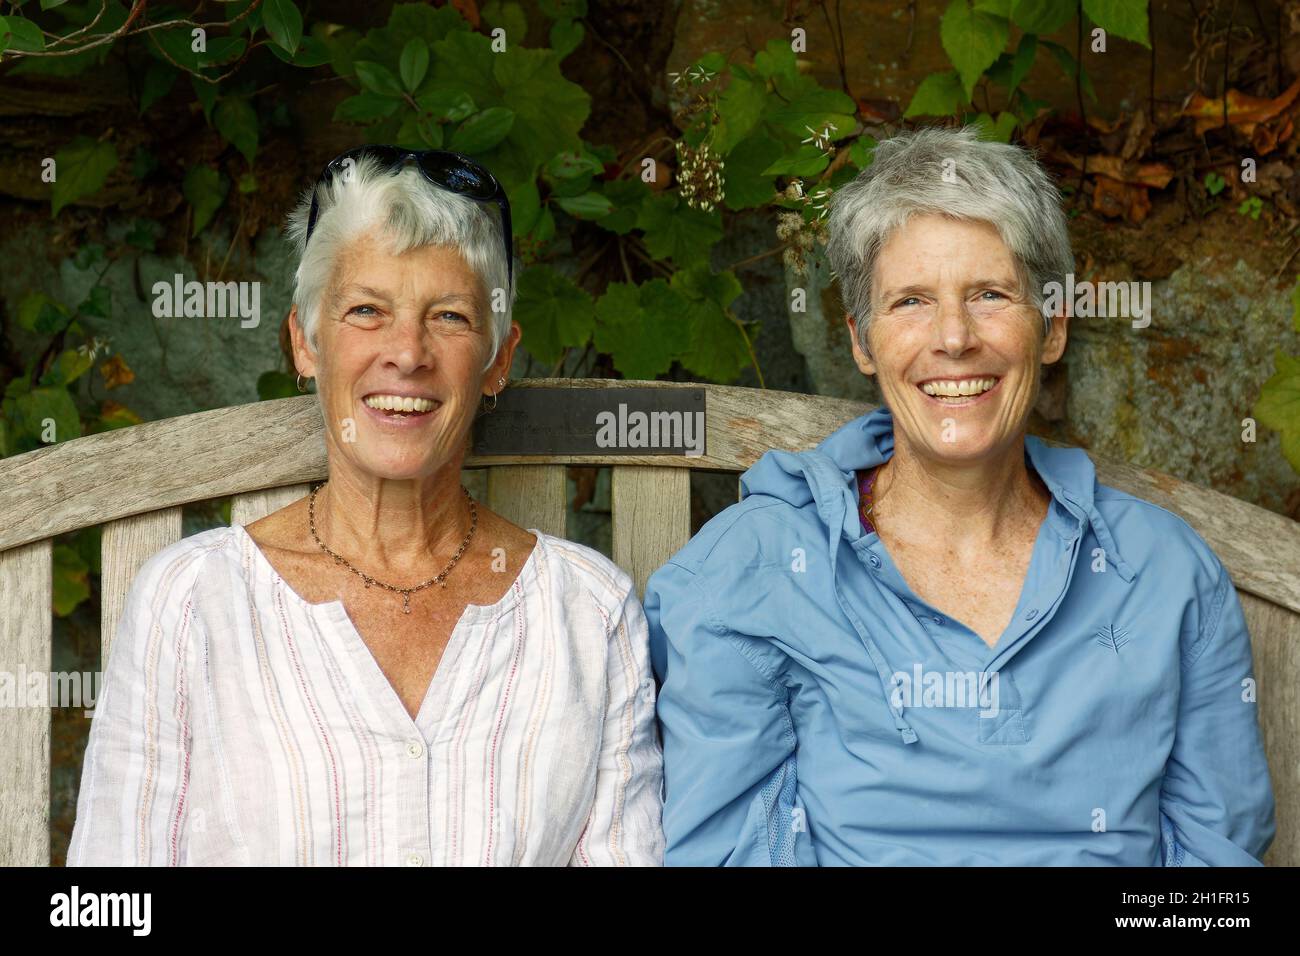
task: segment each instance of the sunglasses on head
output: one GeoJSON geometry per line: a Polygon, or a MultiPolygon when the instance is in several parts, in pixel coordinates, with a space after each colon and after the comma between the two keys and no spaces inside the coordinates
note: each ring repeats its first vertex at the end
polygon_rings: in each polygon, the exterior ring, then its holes
{"type": "Polygon", "coordinates": [[[309,241],[319,213],[318,193],[320,186],[337,175],[349,175],[352,166],[364,157],[373,157],[387,172],[397,172],[408,160],[413,160],[429,182],[442,189],[474,200],[495,202],[500,210],[509,282],[513,283],[512,231],[509,203],[504,189],[490,171],[462,154],[445,150],[428,150],[416,151],[389,145],[366,144],[346,151],[329,162],[314,187],[306,234],[309,241]]]}

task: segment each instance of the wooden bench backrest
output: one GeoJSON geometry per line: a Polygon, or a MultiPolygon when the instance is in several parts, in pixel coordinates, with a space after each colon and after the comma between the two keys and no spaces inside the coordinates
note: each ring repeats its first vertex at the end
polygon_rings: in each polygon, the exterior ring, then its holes
{"type": "MultiPolygon", "coordinates": [[[[0,672],[49,673],[51,665],[52,537],[81,528],[102,525],[101,619],[104,660],[134,575],[151,555],[181,538],[181,508],[188,503],[233,495],[232,523],[246,525],[300,497],[328,471],[317,397],[304,396],[199,413],[86,437],[0,461],[0,672]]],[[[563,536],[566,530],[566,465],[612,465],[612,556],[644,590],[645,581],[690,537],[690,470],[740,473],[771,448],[805,450],[868,407],[834,398],[732,387],[595,380],[527,380],[514,386],[705,388],[708,445],[704,457],[628,455],[467,458],[466,469],[486,469],[487,506],[520,525],[563,536]]],[[[1123,464],[1098,461],[1099,480],[1179,513],[1204,537],[1228,567],[1243,604],[1252,634],[1260,714],[1277,802],[1278,835],[1266,859],[1271,864],[1300,865],[1300,523],[1212,490],[1123,464]]],[[[48,865],[49,857],[50,710],[18,707],[0,716],[0,865],[48,865]]]]}

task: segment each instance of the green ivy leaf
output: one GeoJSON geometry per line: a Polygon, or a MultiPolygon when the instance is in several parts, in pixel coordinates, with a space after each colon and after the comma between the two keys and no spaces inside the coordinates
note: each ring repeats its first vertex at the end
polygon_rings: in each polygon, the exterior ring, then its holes
{"type": "Polygon", "coordinates": [[[201,63],[204,67],[232,63],[242,55],[247,44],[242,37],[210,37],[206,42],[206,52],[199,55],[201,63]]]}
{"type": "Polygon", "coordinates": [[[724,187],[724,201],[727,207],[733,210],[759,207],[771,200],[775,191],[773,175],[766,172],[785,153],[782,144],[763,130],[759,130],[742,140],[727,158],[724,187]]]}
{"type": "Polygon", "coordinates": [[[45,421],[52,421],[54,426],[54,442],[61,442],[80,437],[81,431],[80,416],[72,397],[67,388],[43,386],[35,388],[14,400],[14,423],[17,429],[45,443],[45,421]]]}
{"type": "Polygon", "coordinates": [[[1146,4],[1129,0],[1083,0],[1083,10],[1092,21],[1106,31],[1150,48],[1148,16],[1146,4]]]}
{"type": "Polygon", "coordinates": [[[221,136],[237,148],[251,167],[253,163],[258,147],[258,122],[256,113],[245,97],[223,96],[214,111],[214,125],[221,136]]]}
{"type": "Polygon", "coordinates": [[[679,270],[672,276],[672,287],[690,299],[696,301],[710,301],[725,309],[743,292],[742,286],[734,274],[729,271],[714,273],[707,264],[699,263],[679,270]]]}
{"type": "Polygon", "coordinates": [[[730,82],[718,97],[718,123],[713,129],[713,150],[731,160],[733,149],[755,129],[760,121],[769,94],[763,79],[751,75],[740,66],[732,67],[730,82]]]}
{"type": "Polygon", "coordinates": [[[251,33],[263,28],[261,7],[259,0],[234,0],[226,9],[226,18],[232,21],[230,30],[233,35],[241,35],[246,32],[251,33]],[[246,16],[242,16],[255,1],[260,4],[246,16]]]}
{"type": "Polygon", "coordinates": [[[182,188],[183,194],[192,208],[192,226],[190,236],[194,237],[205,228],[225,200],[229,185],[214,167],[206,166],[195,166],[188,171],[184,179],[182,188]]]}
{"type": "Polygon", "coordinates": [[[512,45],[503,53],[492,53],[490,39],[479,34],[456,30],[434,46],[434,64],[420,92],[441,87],[466,91],[480,108],[498,106],[512,110],[516,117],[508,135],[486,156],[481,157],[502,182],[534,178],[538,168],[559,152],[581,148],[579,132],[590,110],[590,96],[580,87],[563,77],[555,53],[512,45]]]}
{"type": "Polygon", "coordinates": [[[601,193],[592,191],[573,197],[559,197],[554,200],[564,211],[575,218],[591,220],[600,219],[613,211],[613,205],[609,199],[601,193]]]}
{"type": "Polygon", "coordinates": [[[56,153],[56,179],[52,187],[52,219],[65,205],[98,192],[119,163],[115,146],[108,142],[99,142],[87,136],[79,136],[56,153]]]}
{"type": "Polygon", "coordinates": [[[960,78],[955,70],[939,74],[931,74],[924,78],[904,113],[904,118],[910,118],[914,116],[949,116],[954,114],[961,104],[968,102],[969,98],[965,95],[960,78]]]}
{"type": "Polygon", "coordinates": [[[787,176],[810,177],[819,174],[829,165],[830,159],[828,154],[811,145],[802,145],[790,153],[785,153],[763,170],[761,175],[768,176],[783,175],[787,176]]]}
{"type": "Polygon", "coordinates": [[[292,0],[266,0],[262,7],[263,23],[268,34],[274,42],[292,56],[296,53],[303,34],[303,20],[300,12],[292,0]]]}
{"type": "Polygon", "coordinates": [[[768,110],[766,117],[770,122],[802,139],[809,137],[814,132],[820,133],[824,127],[831,127],[831,139],[842,139],[851,134],[855,125],[854,114],[856,106],[850,97],[840,91],[815,87],[815,81],[811,81],[814,85],[800,93],[787,103],[779,103],[768,110]]]}
{"type": "Polygon", "coordinates": [[[195,40],[190,27],[179,26],[167,29],[150,31],[147,35],[151,42],[150,51],[174,69],[178,65],[183,70],[196,72],[202,68],[204,55],[194,49],[195,40]]]}
{"type": "Polygon", "coordinates": [[[218,84],[205,81],[197,76],[191,76],[191,84],[196,96],[203,110],[206,121],[211,124],[213,111],[218,95],[218,84]]]}
{"type": "Polygon", "coordinates": [[[412,37],[403,48],[400,60],[399,70],[403,86],[409,91],[413,91],[418,88],[426,75],[429,63],[430,53],[428,44],[421,37],[412,37]]]}
{"type": "Polygon", "coordinates": [[[1011,8],[1013,7],[1015,0],[976,0],[975,5],[976,10],[994,14],[1007,18],[1011,18],[1011,8]]]}
{"type": "Polygon", "coordinates": [[[81,556],[70,546],[59,544],[54,547],[52,557],[52,601],[54,614],[59,617],[67,617],[84,601],[90,597],[89,578],[89,568],[81,556]]]}
{"type": "Polygon", "coordinates": [[[874,137],[865,134],[855,139],[850,148],[850,163],[860,170],[870,166],[874,158],[874,150],[878,144],[874,137]]]}
{"type": "Polygon", "coordinates": [[[999,113],[995,121],[990,114],[982,112],[976,117],[974,122],[980,127],[980,138],[993,142],[1008,143],[1018,123],[1018,119],[1013,113],[1003,111],[999,113]]]}
{"type": "Polygon", "coordinates": [[[751,362],[749,350],[739,326],[713,301],[694,302],[686,315],[691,329],[689,349],[682,358],[682,364],[692,372],[704,378],[721,383],[732,382],[751,362]]]}
{"type": "Polygon", "coordinates": [[[644,231],[645,246],[656,259],[671,259],[675,264],[680,265],[707,258],[709,250],[722,236],[719,211],[715,210],[709,213],[690,207],[675,194],[656,194],[649,197],[643,202],[636,225],[644,231]]]}
{"type": "Polygon", "coordinates": [[[466,119],[452,135],[451,149],[469,155],[479,155],[491,149],[501,142],[509,133],[515,122],[515,113],[506,107],[489,107],[466,119]]]}
{"type": "Polygon", "coordinates": [[[401,104],[400,100],[390,96],[369,92],[364,92],[344,99],[338,104],[333,115],[333,122],[366,123],[392,115],[401,104]]]}
{"type": "Polygon", "coordinates": [[[156,60],[151,60],[146,67],[141,83],[139,115],[143,115],[151,105],[169,93],[174,86],[178,74],[175,69],[156,60]]]}
{"type": "Polygon", "coordinates": [[[529,180],[507,188],[507,193],[512,215],[512,231],[515,236],[526,236],[536,227],[542,211],[539,191],[536,180],[529,180]]]}
{"type": "Polygon", "coordinates": [[[960,75],[967,101],[971,98],[975,85],[984,70],[993,64],[1008,42],[1011,27],[1006,20],[995,15],[972,9],[968,0],[952,0],[941,20],[940,33],[942,45],[960,75]]]}
{"type": "Polygon", "coordinates": [[[32,292],[25,297],[19,305],[17,321],[20,327],[42,336],[51,336],[65,329],[71,320],[71,314],[65,306],[41,292],[32,292]]]}
{"type": "Polygon", "coordinates": [[[394,5],[386,27],[391,34],[404,39],[411,36],[418,36],[431,45],[456,30],[469,32],[470,27],[459,11],[450,3],[436,9],[424,3],[404,3],[394,5]]]}
{"type": "Polygon", "coordinates": [[[291,55],[276,44],[270,44],[266,47],[281,61],[302,68],[313,68],[332,61],[332,51],[325,41],[317,37],[306,35],[301,40],[297,52],[291,55]]]}
{"type": "Polygon", "coordinates": [[[662,279],[657,278],[639,285],[612,282],[596,304],[597,323],[593,340],[598,350],[613,357],[615,366],[625,377],[633,379],[652,379],[668,371],[672,364],[690,345],[690,327],[687,320],[689,302],[662,279]]]}
{"type": "Polygon", "coordinates": [[[107,260],[105,246],[99,243],[87,243],[80,246],[73,258],[76,269],[84,271],[96,269],[107,260]]]}
{"type": "Polygon", "coordinates": [[[481,8],[482,17],[491,28],[501,27],[504,31],[508,49],[523,43],[527,33],[527,20],[523,8],[516,2],[501,2],[501,0],[493,0],[481,8]]]}
{"type": "Polygon", "coordinates": [[[540,214],[537,218],[536,223],[529,234],[532,240],[543,247],[555,237],[556,231],[554,217],[549,206],[541,208],[540,214]]]}
{"type": "Polygon", "coordinates": [[[781,76],[789,78],[797,75],[797,64],[796,57],[789,42],[783,39],[773,39],[768,41],[764,50],[756,54],[754,64],[759,74],[766,78],[781,76]]]}
{"type": "Polygon", "coordinates": [[[69,349],[61,352],[55,359],[40,380],[40,386],[66,387],[77,379],[93,366],[88,351],[84,353],[74,349],[69,349]]]}
{"type": "Polygon", "coordinates": [[[568,18],[555,21],[550,28],[549,35],[550,46],[558,58],[563,59],[580,45],[585,35],[584,27],[576,21],[568,18]]]}
{"type": "Polygon", "coordinates": [[[472,97],[462,90],[454,88],[440,88],[415,96],[416,101],[419,106],[430,113],[435,121],[440,122],[458,123],[475,112],[476,106],[472,97]]]}
{"type": "Polygon", "coordinates": [[[1281,434],[1283,454],[1296,471],[1300,473],[1300,357],[1291,357],[1279,349],[1275,355],[1275,374],[1264,383],[1259,400],[1255,404],[1253,414],[1259,422],[1281,434]]]}
{"type": "Polygon", "coordinates": [[[567,150],[557,154],[545,165],[545,172],[549,177],[559,180],[576,179],[582,177],[590,177],[603,172],[604,164],[597,156],[585,149],[567,150]]]}
{"type": "Polygon", "coordinates": [[[1037,37],[1032,34],[1024,34],[1021,38],[1017,51],[1014,55],[1002,53],[994,65],[986,71],[990,80],[1006,89],[1008,96],[1014,94],[1032,66],[1037,50],[1037,37]]]}
{"type": "Polygon", "coordinates": [[[86,298],[77,309],[78,314],[102,318],[111,318],[112,292],[107,286],[97,285],[91,289],[86,298]]]}
{"type": "Polygon", "coordinates": [[[620,235],[626,234],[635,228],[642,205],[651,192],[647,184],[635,175],[602,183],[602,191],[614,207],[612,212],[599,221],[599,225],[603,228],[620,235]]]}
{"type": "Polygon", "coordinates": [[[403,93],[402,87],[396,76],[386,67],[381,64],[370,61],[355,61],[354,66],[357,78],[363,89],[371,92],[394,97],[401,97],[403,93]]]}
{"type": "Polygon", "coordinates": [[[1076,15],[1076,0],[1015,0],[1012,6],[1011,19],[1026,32],[1036,34],[1050,34],[1059,30],[1076,15]]]}
{"type": "Polygon", "coordinates": [[[23,17],[11,14],[5,17],[0,17],[0,53],[8,49],[31,52],[44,50],[44,38],[38,26],[23,17]]]}
{"type": "Polygon", "coordinates": [[[690,330],[690,344],[681,361],[689,370],[707,379],[722,382],[733,381],[744,368],[751,364],[750,352],[740,328],[727,311],[732,303],[742,293],[742,287],[733,272],[713,273],[705,263],[699,263],[675,272],[671,286],[691,304],[686,314],[690,330]]]}
{"type": "Polygon", "coordinates": [[[591,296],[569,279],[548,266],[540,265],[527,269],[519,279],[518,295],[513,313],[523,332],[523,344],[530,354],[544,363],[555,363],[567,348],[584,346],[590,338],[595,325],[594,306],[591,296]]]}

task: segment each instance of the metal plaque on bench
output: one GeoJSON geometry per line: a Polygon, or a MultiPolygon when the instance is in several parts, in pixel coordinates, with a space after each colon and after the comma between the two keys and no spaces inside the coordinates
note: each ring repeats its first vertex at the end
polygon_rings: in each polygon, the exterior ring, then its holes
{"type": "Polygon", "coordinates": [[[706,453],[705,388],[575,388],[523,387],[507,389],[500,394],[496,409],[481,415],[474,426],[473,453],[477,455],[559,455],[700,456],[706,453]]]}

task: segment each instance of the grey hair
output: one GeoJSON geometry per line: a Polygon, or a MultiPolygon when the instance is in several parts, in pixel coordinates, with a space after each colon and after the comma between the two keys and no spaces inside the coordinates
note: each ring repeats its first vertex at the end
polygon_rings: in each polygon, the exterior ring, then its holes
{"type": "Polygon", "coordinates": [[[298,255],[293,302],[298,308],[302,327],[313,352],[318,351],[318,330],[322,299],[329,286],[340,251],[359,236],[378,226],[394,256],[425,245],[454,246],[480,281],[490,310],[490,352],[483,369],[490,367],[510,329],[516,289],[509,283],[500,218],[494,208],[432,185],[412,164],[393,174],[372,157],[363,155],[356,161],[349,175],[338,175],[305,191],[286,221],[286,232],[298,255]],[[317,191],[320,209],[309,240],[306,235],[313,190],[317,191]],[[496,289],[505,290],[500,311],[492,309],[496,289]]]}
{"type": "MultiPolygon", "coordinates": [[[[980,140],[973,125],[955,129],[928,127],[898,133],[875,146],[873,163],[832,195],[828,227],[827,257],[838,279],[844,308],[855,317],[858,345],[867,355],[867,330],[873,315],[873,276],[881,249],[893,233],[916,214],[940,214],[952,219],[987,222],[997,230],[1016,262],[1022,289],[1041,313],[1049,282],[1065,283],[1065,276],[1075,268],[1066,219],[1061,209],[1059,190],[1033,153],[1016,145],[980,140]]],[[[1044,313],[1044,335],[1051,331],[1051,316],[1044,313]]]]}

